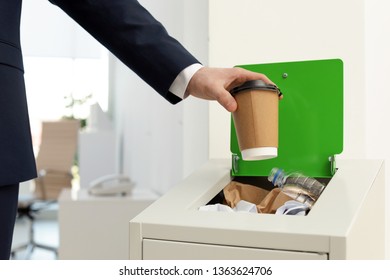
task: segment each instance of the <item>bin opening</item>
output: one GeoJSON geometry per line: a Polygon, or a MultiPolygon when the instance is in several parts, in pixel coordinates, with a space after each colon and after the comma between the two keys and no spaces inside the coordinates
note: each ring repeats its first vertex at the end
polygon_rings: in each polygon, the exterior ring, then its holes
{"type": "MultiPolygon", "coordinates": [[[[281,191],[280,189],[272,185],[265,176],[241,176],[237,177],[234,177],[228,185],[224,186],[220,192],[207,203],[205,207],[201,207],[200,210],[213,211],[242,212],[248,212],[262,214],[295,215],[308,215],[311,209],[315,207],[315,203],[309,207],[295,200],[281,191]]],[[[314,178],[326,186],[328,184],[331,178],[314,178]]],[[[321,198],[321,195],[317,200],[321,198]]]]}
{"type": "MultiPolygon", "coordinates": [[[[339,59],[326,59],[321,60],[286,62],[243,65],[236,66],[255,72],[266,74],[280,89],[283,93],[284,98],[278,104],[278,138],[277,157],[260,160],[245,160],[239,145],[236,127],[232,116],[231,120],[230,149],[232,157],[231,168],[232,181],[215,197],[206,206],[210,206],[210,211],[241,211],[236,209],[241,195],[248,199],[252,206],[244,203],[243,209],[257,210],[262,213],[278,214],[278,209],[284,214],[302,213],[301,209],[305,209],[305,215],[314,207],[324,189],[336,171],[335,156],[342,153],[343,149],[343,62],[339,59]],[[305,176],[285,179],[289,175],[278,171],[272,173],[274,168],[290,171],[302,171],[305,176]],[[313,179],[313,185],[309,184],[304,177],[313,179]],[[249,190],[250,195],[241,193],[243,189],[249,190]],[[268,180],[268,176],[272,176],[273,185],[268,180]],[[212,207],[212,203],[218,203],[217,207],[212,207]],[[269,203],[268,207],[263,200],[269,203]]],[[[249,138],[253,141],[253,137],[243,137],[249,138]]],[[[265,145],[259,147],[269,147],[265,145]]]]}

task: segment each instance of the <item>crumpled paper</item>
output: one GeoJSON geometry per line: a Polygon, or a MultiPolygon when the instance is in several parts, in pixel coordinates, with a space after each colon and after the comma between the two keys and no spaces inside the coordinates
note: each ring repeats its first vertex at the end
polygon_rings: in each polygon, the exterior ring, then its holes
{"type": "Polygon", "coordinates": [[[270,191],[251,185],[232,181],[223,190],[226,202],[226,204],[232,208],[236,207],[237,203],[242,200],[255,204],[257,209],[257,213],[263,213],[274,214],[278,208],[282,206],[285,202],[291,200],[291,198],[282,192],[279,188],[275,188],[270,191]]]}
{"type": "Polygon", "coordinates": [[[282,206],[278,208],[275,214],[280,215],[291,215],[304,216],[306,215],[308,210],[309,210],[309,206],[294,200],[292,200],[285,202],[282,206]]]}
{"type": "Polygon", "coordinates": [[[297,212],[296,210],[290,210],[294,212],[289,212],[288,207],[299,207],[296,205],[292,206],[284,203],[293,200],[288,196],[279,190],[279,188],[275,188],[270,191],[262,188],[247,184],[240,183],[232,180],[223,190],[225,200],[225,204],[220,203],[216,204],[201,206],[198,210],[205,211],[237,212],[265,213],[268,214],[275,214],[280,207],[284,207],[283,210],[279,210],[278,214],[290,213],[291,214],[297,212]]]}
{"type": "Polygon", "coordinates": [[[219,204],[214,204],[202,206],[198,209],[201,211],[207,211],[228,212],[243,212],[254,213],[258,213],[256,205],[252,203],[248,202],[244,200],[242,200],[238,202],[234,208],[231,208],[230,206],[218,203],[219,204]]]}

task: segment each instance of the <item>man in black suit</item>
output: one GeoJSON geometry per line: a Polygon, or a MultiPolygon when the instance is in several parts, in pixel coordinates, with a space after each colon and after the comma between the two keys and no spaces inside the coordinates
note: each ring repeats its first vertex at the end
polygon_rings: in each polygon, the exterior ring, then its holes
{"type": "MultiPolygon", "coordinates": [[[[181,45],[174,39],[168,35],[163,26],[157,21],[135,0],[49,0],[60,7],[124,63],[136,73],[162,96],[174,105],[189,95],[208,100],[216,100],[227,110],[231,112],[235,110],[237,106],[235,100],[229,93],[230,89],[248,80],[259,79],[270,82],[266,76],[241,69],[228,68],[222,69],[204,67],[181,45]]],[[[19,34],[21,7],[21,0],[0,0],[0,260],[9,258],[17,206],[19,183],[34,178],[36,174],[35,161],[32,148],[27,106],[24,84],[22,55],[19,34]]]]}

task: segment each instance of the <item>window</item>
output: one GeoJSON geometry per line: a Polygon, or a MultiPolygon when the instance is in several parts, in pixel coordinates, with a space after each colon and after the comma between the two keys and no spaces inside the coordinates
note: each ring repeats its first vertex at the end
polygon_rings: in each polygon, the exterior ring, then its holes
{"type": "Polygon", "coordinates": [[[91,104],[98,102],[103,110],[107,110],[108,104],[108,55],[104,55],[100,58],[86,59],[77,58],[37,57],[25,57],[24,61],[26,88],[34,146],[39,145],[40,125],[42,120],[53,120],[65,117],[74,117],[80,119],[86,119],[89,115],[89,109],[91,104]],[[76,101],[72,107],[71,104],[72,99],[76,101]]]}

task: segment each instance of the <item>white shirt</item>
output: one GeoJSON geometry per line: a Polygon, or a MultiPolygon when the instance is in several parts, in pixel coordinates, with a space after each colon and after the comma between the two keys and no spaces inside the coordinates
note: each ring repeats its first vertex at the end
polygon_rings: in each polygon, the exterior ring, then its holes
{"type": "Polygon", "coordinates": [[[172,83],[169,89],[169,91],[176,95],[177,96],[182,99],[184,99],[189,95],[186,92],[187,87],[189,82],[193,76],[197,71],[203,67],[203,65],[196,63],[197,64],[193,64],[182,70],[172,83]]]}

